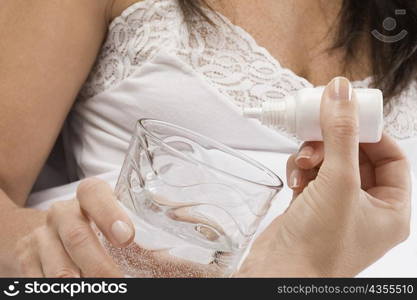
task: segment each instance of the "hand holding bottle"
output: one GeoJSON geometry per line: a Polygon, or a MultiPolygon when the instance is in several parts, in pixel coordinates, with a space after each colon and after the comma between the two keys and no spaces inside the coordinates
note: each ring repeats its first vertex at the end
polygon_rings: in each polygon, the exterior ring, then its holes
{"type": "Polygon", "coordinates": [[[286,212],[275,220],[270,226],[255,242],[251,252],[237,276],[354,276],[382,256],[390,249],[407,238],[409,233],[411,189],[408,165],[404,155],[394,141],[385,134],[377,144],[358,144],[358,106],[356,97],[348,80],[344,78],[335,78],[325,89],[322,100],[320,118],[324,143],[314,142],[306,143],[299,153],[290,157],[287,166],[288,185],[294,190],[294,199],[286,212]]]}

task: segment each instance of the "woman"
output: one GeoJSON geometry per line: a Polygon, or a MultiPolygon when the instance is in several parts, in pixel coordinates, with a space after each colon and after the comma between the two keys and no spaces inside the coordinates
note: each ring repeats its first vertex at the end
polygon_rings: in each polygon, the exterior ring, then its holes
{"type": "MultiPolygon", "coordinates": [[[[415,124],[416,73],[415,32],[416,1],[393,2],[365,1],[262,1],[242,3],[238,1],[208,1],[212,11],[197,1],[155,0],[131,1],[17,1],[4,1],[0,12],[2,45],[0,82],[2,119],[0,129],[2,134],[0,160],[1,209],[0,261],[2,276],[121,276],[119,269],[105,253],[87,225],[87,216],[94,220],[113,244],[125,247],[133,238],[133,228],[127,217],[115,204],[111,189],[103,182],[91,178],[79,184],[76,200],[58,203],[45,212],[23,208],[32,186],[71,108],[75,104],[66,132],[67,150],[74,155],[77,177],[81,178],[94,176],[119,168],[134,121],[143,116],[171,121],[213,137],[236,148],[288,153],[296,148],[296,141],[244,119],[236,112],[236,107],[251,106],[269,99],[278,99],[291,91],[313,85],[325,85],[332,77],[342,74],[352,79],[355,87],[373,84],[385,90],[387,131],[396,138],[411,138],[416,135],[415,124]],[[399,24],[408,29],[408,36],[398,43],[384,44],[370,35],[369,30],[383,23],[385,13],[397,8],[405,9],[408,14],[399,24]],[[406,112],[408,129],[397,126],[399,111],[406,112]]],[[[350,85],[346,79],[338,78],[330,83],[323,98],[322,124],[325,143],[308,143],[288,161],[289,183],[297,196],[286,213],[275,220],[256,242],[250,255],[237,276],[265,275],[274,276],[353,276],[406,237],[409,225],[410,186],[405,158],[393,140],[385,136],[379,144],[357,146],[356,100],[349,96],[350,85]],[[274,264],[261,260],[270,256],[274,264]],[[380,233],[391,233],[382,239],[380,233]]]]}

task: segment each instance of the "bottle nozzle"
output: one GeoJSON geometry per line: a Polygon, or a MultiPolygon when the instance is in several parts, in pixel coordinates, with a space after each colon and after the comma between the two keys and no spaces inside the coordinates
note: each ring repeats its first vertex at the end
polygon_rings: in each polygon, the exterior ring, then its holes
{"type": "Polygon", "coordinates": [[[263,124],[277,129],[282,128],[287,129],[288,125],[287,118],[287,107],[286,100],[282,101],[269,101],[263,102],[261,106],[255,107],[251,107],[243,108],[243,116],[259,120],[263,124]]]}

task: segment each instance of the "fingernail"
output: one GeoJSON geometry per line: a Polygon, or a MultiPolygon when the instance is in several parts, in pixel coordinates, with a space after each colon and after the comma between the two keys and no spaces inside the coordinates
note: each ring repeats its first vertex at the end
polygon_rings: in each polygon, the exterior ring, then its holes
{"type": "Polygon", "coordinates": [[[118,220],[113,223],[111,229],[113,236],[120,244],[124,244],[125,243],[131,238],[133,234],[132,230],[128,224],[122,221],[118,220]]]}
{"type": "Polygon", "coordinates": [[[352,98],[352,87],[350,82],[347,78],[343,77],[336,77],[330,82],[328,86],[329,90],[329,96],[332,100],[339,101],[349,102],[352,98]]]}
{"type": "Polygon", "coordinates": [[[303,147],[302,147],[297,154],[296,161],[298,161],[300,159],[311,159],[314,153],[314,148],[308,145],[303,147]]]}
{"type": "Polygon", "coordinates": [[[301,184],[301,174],[299,170],[297,169],[296,169],[291,172],[290,177],[289,184],[290,182],[290,188],[293,189],[299,188],[301,184]]]}

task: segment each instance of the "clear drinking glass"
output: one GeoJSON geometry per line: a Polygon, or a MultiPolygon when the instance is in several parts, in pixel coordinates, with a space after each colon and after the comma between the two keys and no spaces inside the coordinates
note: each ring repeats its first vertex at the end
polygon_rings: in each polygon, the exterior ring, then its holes
{"type": "Polygon", "coordinates": [[[115,248],[101,236],[104,246],[127,276],[140,277],[228,277],[235,271],[243,255],[261,220],[268,210],[272,199],[282,189],[282,182],[279,177],[261,164],[238,152],[220,143],[191,131],[165,122],[143,118],[138,123],[129,148],[116,188],[116,193],[121,205],[127,212],[135,225],[136,233],[134,242],[126,248],[115,248]]]}

